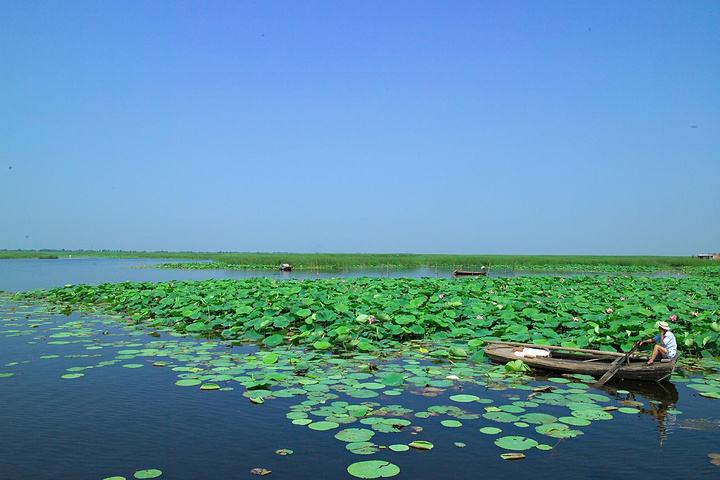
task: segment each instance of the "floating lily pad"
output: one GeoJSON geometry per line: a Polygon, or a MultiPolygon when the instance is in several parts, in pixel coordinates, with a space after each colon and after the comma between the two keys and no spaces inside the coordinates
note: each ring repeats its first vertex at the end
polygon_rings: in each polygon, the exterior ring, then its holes
{"type": "Polygon", "coordinates": [[[495,427],[484,427],[479,429],[480,432],[484,434],[490,435],[494,435],[502,432],[503,431],[499,428],[495,427]]]}
{"type": "Polygon", "coordinates": [[[134,478],[139,479],[152,479],[160,477],[162,475],[162,471],[157,469],[147,469],[143,470],[139,470],[134,473],[134,478]]]}
{"type": "Polygon", "coordinates": [[[308,428],[318,431],[325,431],[333,429],[339,427],[338,423],[330,421],[321,421],[317,422],[313,422],[308,425],[308,428]]]}
{"type": "Polygon", "coordinates": [[[558,420],[563,423],[574,426],[587,426],[591,424],[590,420],[584,418],[573,416],[565,416],[558,419],[558,420]]]}
{"type": "Polygon", "coordinates": [[[700,395],[707,398],[716,399],[720,399],[720,391],[707,391],[703,392],[699,392],[699,396],[700,395]]]}
{"type": "Polygon", "coordinates": [[[420,441],[415,441],[408,443],[409,447],[421,450],[430,450],[435,446],[430,442],[426,441],[422,441],[418,440],[420,441]]]}
{"type": "Polygon", "coordinates": [[[175,382],[175,385],[184,387],[187,386],[195,386],[199,385],[203,382],[202,381],[198,379],[182,379],[175,382]]]}
{"type": "Polygon", "coordinates": [[[455,395],[449,396],[450,400],[461,403],[465,403],[474,402],[480,399],[480,398],[474,395],[466,394],[457,394],[459,395],[455,395]]]}
{"type": "Polygon", "coordinates": [[[273,364],[277,362],[279,358],[278,354],[274,352],[269,352],[262,356],[262,362],[267,365],[269,365],[273,364]]]}
{"type": "Polygon", "coordinates": [[[601,409],[593,408],[578,410],[572,410],[572,415],[577,417],[582,418],[589,420],[610,420],[613,418],[611,414],[601,409]]]}
{"type": "Polygon", "coordinates": [[[401,452],[409,450],[409,446],[405,444],[394,444],[387,447],[391,450],[397,452],[401,452]]]}
{"type": "Polygon", "coordinates": [[[618,409],[619,412],[627,414],[635,414],[640,413],[640,410],[636,408],[632,407],[622,407],[618,409]]]}
{"type": "Polygon", "coordinates": [[[488,412],[484,414],[483,413],[483,417],[490,420],[502,423],[511,423],[519,421],[519,417],[513,414],[505,412],[488,412]]]}
{"type": "Polygon", "coordinates": [[[555,423],[549,424],[540,425],[535,428],[536,432],[545,435],[555,438],[572,438],[583,434],[583,432],[578,430],[571,429],[567,424],[561,423],[555,423]]]}
{"type": "Polygon", "coordinates": [[[505,436],[496,439],[494,443],[501,448],[508,450],[512,450],[519,451],[526,450],[534,447],[538,445],[538,442],[530,438],[519,436],[505,436]]]}
{"type": "Polygon", "coordinates": [[[443,426],[451,428],[455,428],[463,426],[461,422],[456,420],[444,420],[440,422],[443,426]]]}
{"type": "Polygon", "coordinates": [[[557,421],[557,418],[551,415],[543,413],[527,413],[519,417],[521,421],[531,424],[537,425],[542,424],[553,423],[557,421]]]}
{"type": "Polygon", "coordinates": [[[550,377],[552,378],[548,378],[548,381],[556,383],[565,384],[570,383],[570,380],[560,377],[550,377]]]}
{"type": "Polygon", "coordinates": [[[363,441],[365,442],[352,442],[346,444],[346,449],[352,453],[358,455],[370,455],[375,453],[379,450],[377,446],[371,442],[363,441]]]}
{"type": "Polygon", "coordinates": [[[400,473],[400,469],[398,466],[386,461],[378,460],[357,462],[350,465],[346,468],[349,474],[357,478],[367,479],[388,478],[395,476],[400,473]]]}
{"type": "Polygon", "coordinates": [[[362,442],[367,441],[372,438],[376,434],[373,430],[357,428],[351,428],[347,429],[341,430],[335,434],[335,438],[342,441],[347,442],[362,442]]]}
{"type": "Polygon", "coordinates": [[[404,380],[404,376],[400,373],[390,373],[382,378],[382,383],[387,386],[399,386],[403,384],[404,380]]]}

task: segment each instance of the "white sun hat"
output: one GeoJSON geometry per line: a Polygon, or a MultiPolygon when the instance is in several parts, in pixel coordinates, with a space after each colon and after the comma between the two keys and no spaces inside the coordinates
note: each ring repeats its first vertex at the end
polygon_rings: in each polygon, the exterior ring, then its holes
{"type": "Polygon", "coordinates": [[[656,327],[664,329],[664,330],[669,331],[671,330],[668,323],[664,321],[659,321],[656,323],[656,327]]]}

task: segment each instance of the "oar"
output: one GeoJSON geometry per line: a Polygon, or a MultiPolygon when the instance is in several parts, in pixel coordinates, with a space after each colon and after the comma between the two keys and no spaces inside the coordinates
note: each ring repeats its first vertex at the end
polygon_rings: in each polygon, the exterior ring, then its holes
{"type": "Polygon", "coordinates": [[[594,384],[594,387],[598,387],[602,386],[613,377],[616,373],[621,367],[624,362],[628,359],[631,354],[635,352],[642,342],[640,341],[634,344],[633,348],[622,357],[619,357],[611,363],[609,368],[607,372],[594,384]]]}

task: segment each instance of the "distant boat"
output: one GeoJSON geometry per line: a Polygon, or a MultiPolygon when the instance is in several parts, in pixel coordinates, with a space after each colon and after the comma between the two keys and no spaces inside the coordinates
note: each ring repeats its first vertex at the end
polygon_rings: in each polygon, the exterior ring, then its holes
{"type": "Polygon", "coordinates": [[[286,263],[282,263],[279,267],[280,272],[281,271],[288,272],[292,271],[292,267],[290,264],[286,263]]]}
{"type": "MultiPolygon", "coordinates": [[[[598,377],[603,376],[608,370],[612,361],[625,355],[621,353],[567,347],[506,342],[492,341],[484,349],[485,354],[493,361],[503,363],[514,360],[521,359],[529,366],[540,370],[555,371],[572,374],[580,373],[598,377]]],[[[657,382],[669,379],[675,367],[675,360],[659,360],[651,365],[647,365],[647,357],[639,354],[633,354],[615,374],[615,378],[657,382]]]]}
{"type": "Polygon", "coordinates": [[[459,276],[487,276],[487,272],[488,273],[486,269],[482,269],[479,271],[471,271],[457,270],[453,270],[452,275],[456,277],[459,276]]]}

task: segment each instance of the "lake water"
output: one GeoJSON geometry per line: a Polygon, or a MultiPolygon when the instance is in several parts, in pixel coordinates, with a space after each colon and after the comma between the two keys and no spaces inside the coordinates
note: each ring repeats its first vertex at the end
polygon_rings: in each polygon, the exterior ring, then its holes
{"type": "MultiPolygon", "coordinates": [[[[282,272],[273,270],[195,270],[151,268],[155,265],[168,262],[177,263],[175,259],[126,259],[85,257],[83,258],[37,259],[16,259],[0,260],[0,291],[19,291],[57,287],[67,284],[98,284],[106,282],[192,280],[219,279],[236,279],[262,277],[270,277],[280,279],[313,279],[363,276],[392,278],[451,277],[451,269],[427,268],[420,268],[408,270],[386,269],[360,269],[341,272],[305,271],[282,272]]],[[[490,277],[510,277],[524,275],[547,275],[548,273],[518,270],[496,269],[490,271],[490,277]]],[[[597,275],[594,273],[571,272],[554,273],[560,276],[597,275]]],[[[644,275],[646,276],[664,277],[669,276],[677,277],[684,275],[662,272],[644,275]]]]}
{"type": "MultiPolygon", "coordinates": [[[[60,315],[5,299],[0,305],[0,479],[100,479],[118,474],[132,479],[133,471],[156,467],[164,472],[161,478],[181,480],[255,478],[249,471],[257,466],[273,470],[269,478],[304,479],[349,479],[347,465],[363,460],[387,460],[400,467],[399,479],[522,478],[547,479],[569,474],[576,478],[720,478],[720,467],[710,464],[707,453],[720,452],[720,401],[703,398],[680,381],[661,385],[614,382],[607,390],[587,390],[607,399],[603,405],[620,405],[615,389],[621,388],[642,405],[636,414],[613,413],[613,419],[581,427],[582,436],[562,440],[539,435],[531,428],[490,422],[483,418],[462,420],[462,428],[446,428],[438,423],[443,417],[420,418],[406,414],[412,425],[396,433],[377,433],[372,441],[380,445],[401,444],[420,439],[433,441],[433,450],[396,452],[384,448],[372,455],[351,454],[333,435],[345,425],[326,432],[291,424],[285,415],[305,398],[277,398],[253,405],[232,380],[217,383],[237,386],[232,391],[207,391],[174,385],[179,375],[169,367],[182,368],[185,355],[166,356],[161,349],[143,350],[164,341],[182,342],[192,348],[207,342],[137,329],[119,320],[91,314],[60,315]],[[491,425],[504,429],[502,435],[523,435],[551,445],[552,451],[527,450],[524,461],[504,461],[498,456],[504,452],[493,443],[497,436],[481,434],[479,428],[491,425]],[[279,448],[293,449],[294,454],[283,457],[274,453],[279,448]],[[83,373],[82,378],[60,378],[75,370],[83,373]],[[147,353],[129,360],[129,348],[147,353]],[[162,368],[152,366],[159,358],[170,363],[162,368]],[[122,368],[129,363],[142,368],[122,368]],[[463,441],[464,449],[453,445],[463,441]]],[[[134,269],[155,261],[83,259],[79,260],[0,261],[0,289],[13,291],[75,283],[99,283],[109,281],[221,278],[244,278],[229,270],[223,277],[212,271],[134,269]]],[[[484,414],[487,404],[456,404],[448,398],[456,393],[473,394],[503,406],[514,399],[526,400],[530,392],[453,381],[431,398],[406,388],[400,396],[382,393],[371,401],[384,405],[400,405],[417,413],[433,406],[459,405],[470,414],[484,414]]],[[[210,369],[218,360],[255,351],[253,347],[234,347],[214,342],[200,361],[210,369]]],[[[543,412],[560,416],[559,407],[541,406],[543,412]]],[[[337,401],[363,402],[339,392],[337,401]]],[[[551,384],[540,377],[528,387],[551,384]]],[[[348,427],[369,427],[356,423],[348,427]]]]}

